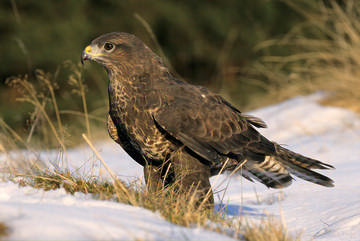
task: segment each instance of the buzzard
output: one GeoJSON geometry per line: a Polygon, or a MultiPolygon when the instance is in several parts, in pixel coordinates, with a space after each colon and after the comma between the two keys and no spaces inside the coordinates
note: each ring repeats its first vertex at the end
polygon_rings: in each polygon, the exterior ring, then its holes
{"type": "Polygon", "coordinates": [[[292,181],[292,174],[305,180],[327,187],[333,186],[333,180],[310,169],[333,169],[331,165],[309,158],[286,149],[278,144],[269,140],[258,132],[255,128],[265,128],[266,124],[261,119],[242,113],[230,103],[220,96],[203,87],[192,85],[173,76],[165,66],[160,58],[136,36],[126,33],[113,32],[102,35],[94,40],[85,49],[82,54],[81,61],[92,60],[102,65],[108,74],[109,113],[107,117],[107,126],[110,137],[116,142],[137,162],[144,167],[144,176],[149,191],[157,191],[167,185],[177,183],[180,190],[186,191],[196,187],[198,197],[203,198],[210,193],[212,203],[211,188],[209,178],[223,171],[235,171],[250,180],[254,179],[272,188],[281,188],[290,185],[292,181]]]}

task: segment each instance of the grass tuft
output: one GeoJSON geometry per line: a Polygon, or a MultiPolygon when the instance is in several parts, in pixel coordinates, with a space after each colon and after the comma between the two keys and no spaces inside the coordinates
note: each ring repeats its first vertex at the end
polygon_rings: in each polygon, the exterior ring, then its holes
{"type": "Polygon", "coordinates": [[[108,200],[114,197],[115,193],[116,193],[114,185],[108,182],[100,182],[97,180],[86,180],[82,178],[77,178],[72,176],[70,172],[48,172],[41,171],[37,175],[33,176],[26,176],[18,175],[21,177],[26,177],[16,181],[21,186],[30,186],[34,188],[41,189],[46,191],[59,189],[60,188],[64,188],[67,193],[73,194],[77,192],[88,194],[93,194],[97,199],[104,200],[108,200]]]}
{"type": "Polygon", "coordinates": [[[118,179],[111,181],[99,181],[96,179],[90,179],[86,180],[80,177],[75,177],[69,172],[53,172],[37,170],[37,174],[33,176],[25,175],[18,175],[23,178],[14,178],[11,180],[22,186],[29,186],[48,191],[62,188],[70,194],[74,194],[78,192],[92,195],[94,199],[114,201],[134,206],[142,207],[159,213],[168,221],[175,224],[187,227],[200,227],[226,235],[240,240],[257,241],[275,241],[280,240],[284,241],[301,240],[297,237],[295,239],[289,235],[286,228],[279,221],[269,218],[258,224],[245,224],[243,218],[239,218],[232,219],[226,216],[222,211],[216,214],[212,208],[199,208],[197,201],[192,197],[196,190],[189,190],[188,193],[180,195],[174,186],[164,188],[158,192],[154,193],[148,192],[145,185],[140,182],[127,184],[118,179]]]}
{"type": "Polygon", "coordinates": [[[159,192],[153,193],[148,192],[145,185],[140,182],[127,184],[118,179],[113,182],[93,180],[86,180],[80,177],[75,177],[69,172],[53,172],[37,170],[37,175],[19,175],[11,180],[22,186],[29,186],[47,191],[62,188],[71,195],[77,192],[93,195],[93,199],[110,200],[131,205],[145,208],[154,211],[158,211],[166,219],[172,223],[188,227],[195,225],[204,227],[219,232],[224,232],[225,228],[230,228],[230,223],[222,216],[215,213],[212,209],[206,208],[199,208],[198,201],[192,197],[195,189],[184,195],[180,195],[174,186],[165,188],[159,192]],[[210,225],[206,225],[210,222],[219,224],[223,223],[224,227],[218,226],[214,228],[210,225]]]}
{"type": "Polygon", "coordinates": [[[286,231],[286,227],[278,221],[271,218],[266,219],[261,221],[263,222],[257,225],[251,224],[253,225],[248,225],[245,230],[244,236],[246,241],[299,241],[300,239],[300,235],[295,236],[297,237],[293,237],[286,231]]]}

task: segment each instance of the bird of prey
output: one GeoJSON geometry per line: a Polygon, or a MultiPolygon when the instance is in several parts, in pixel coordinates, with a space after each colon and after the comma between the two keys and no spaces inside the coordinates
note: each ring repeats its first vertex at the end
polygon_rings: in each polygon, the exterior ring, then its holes
{"type": "Polygon", "coordinates": [[[102,35],[92,41],[82,53],[82,61],[91,60],[101,64],[106,70],[108,77],[109,111],[107,119],[107,126],[110,137],[116,142],[137,162],[144,167],[144,173],[147,186],[150,191],[158,191],[163,187],[177,182],[181,190],[189,190],[196,187],[198,198],[204,198],[205,194],[211,193],[210,177],[224,171],[235,171],[250,180],[256,180],[272,188],[281,188],[290,185],[293,179],[291,174],[311,182],[328,187],[333,186],[333,180],[312,170],[333,168],[331,165],[309,158],[286,149],[278,144],[269,140],[258,132],[255,128],[265,128],[266,124],[260,119],[243,113],[222,97],[201,86],[196,86],[174,77],[159,57],[137,37],[127,33],[114,32],[102,35]]]}

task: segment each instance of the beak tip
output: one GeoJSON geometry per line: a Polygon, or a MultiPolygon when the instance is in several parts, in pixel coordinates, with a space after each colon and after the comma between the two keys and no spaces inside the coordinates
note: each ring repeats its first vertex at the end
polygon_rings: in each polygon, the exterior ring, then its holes
{"type": "Polygon", "coordinates": [[[81,64],[84,65],[84,61],[87,60],[86,55],[84,52],[82,52],[81,57],[81,64]]]}

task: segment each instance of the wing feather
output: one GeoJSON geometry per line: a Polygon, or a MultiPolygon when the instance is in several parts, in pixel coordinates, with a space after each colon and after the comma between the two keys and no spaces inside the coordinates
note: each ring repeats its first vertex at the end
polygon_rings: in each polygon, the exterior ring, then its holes
{"type": "Polygon", "coordinates": [[[257,132],[253,126],[266,127],[265,123],[259,119],[248,115],[243,114],[219,96],[215,95],[203,88],[188,85],[190,86],[181,86],[181,94],[178,93],[179,89],[175,88],[168,89],[167,97],[163,103],[167,103],[152,115],[158,126],[203,158],[211,162],[218,161],[220,155],[243,155],[245,148],[263,154],[270,155],[275,152],[274,144],[257,132]]]}

